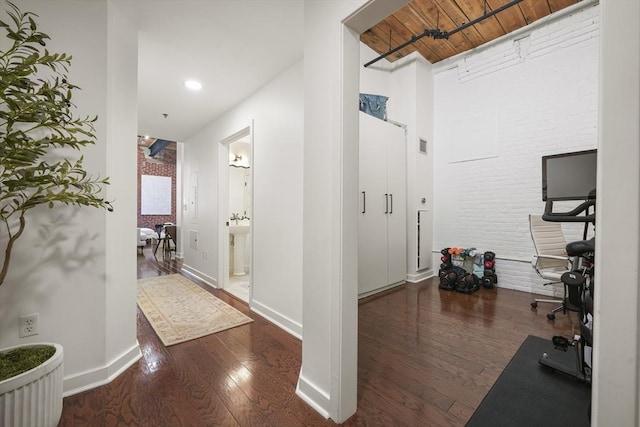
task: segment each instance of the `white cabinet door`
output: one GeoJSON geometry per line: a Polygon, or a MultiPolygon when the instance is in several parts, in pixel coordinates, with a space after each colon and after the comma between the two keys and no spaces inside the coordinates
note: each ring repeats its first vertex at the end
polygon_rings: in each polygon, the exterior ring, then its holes
{"type": "Polygon", "coordinates": [[[358,293],[363,294],[387,285],[387,226],[386,201],[385,197],[387,181],[386,161],[387,153],[385,138],[380,137],[381,130],[386,123],[360,112],[359,173],[360,184],[359,221],[359,284],[358,293]]]}
{"type": "Polygon", "coordinates": [[[388,279],[387,285],[405,281],[407,269],[406,224],[406,146],[404,129],[388,124],[384,138],[387,140],[387,189],[390,201],[390,208],[387,217],[388,279]]]}
{"type": "Polygon", "coordinates": [[[406,281],[406,143],[404,129],[364,114],[360,112],[360,194],[359,247],[359,294],[365,294],[395,283],[406,281]]]}

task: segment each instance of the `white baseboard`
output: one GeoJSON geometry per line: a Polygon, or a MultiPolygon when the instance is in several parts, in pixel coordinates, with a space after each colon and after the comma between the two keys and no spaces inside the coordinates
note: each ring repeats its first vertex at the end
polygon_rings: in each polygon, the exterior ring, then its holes
{"type": "Polygon", "coordinates": [[[216,279],[205,274],[196,269],[184,264],[182,266],[182,271],[187,274],[206,283],[211,286],[217,289],[218,287],[217,279],[216,279]]]}
{"type": "Polygon", "coordinates": [[[63,387],[65,397],[98,387],[109,383],[141,358],[142,354],[137,340],[135,345],[108,363],[107,365],[77,374],[69,376],[64,378],[63,387]]]}
{"type": "Polygon", "coordinates": [[[327,419],[330,417],[330,413],[328,409],[330,406],[330,397],[329,393],[325,392],[308,380],[302,375],[300,375],[298,381],[296,389],[296,394],[314,409],[322,416],[327,419]]]}
{"type": "Polygon", "coordinates": [[[275,324],[298,339],[302,340],[302,325],[283,315],[273,310],[260,302],[253,299],[250,303],[250,309],[271,322],[275,324]]]}
{"type": "Polygon", "coordinates": [[[362,299],[379,293],[402,285],[406,284],[406,281],[402,281],[395,283],[384,286],[381,287],[376,289],[358,294],[358,299],[362,299]]]}
{"type": "Polygon", "coordinates": [[[435,276],[434,271],[430,269],[424,271],[413,273],[415,274],[409,274],[408,273],[406,281],[412,283],[416,283],[426,279],[428,279],[435,276]]]}

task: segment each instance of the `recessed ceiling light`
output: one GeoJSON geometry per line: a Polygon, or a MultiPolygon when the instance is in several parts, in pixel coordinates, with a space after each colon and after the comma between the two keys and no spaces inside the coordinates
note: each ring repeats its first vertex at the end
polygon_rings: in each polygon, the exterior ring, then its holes
{"type": "Polygon", "coordinates": [[[188,89],[196,91],[201,89],[202,88],[202,84],[198,81],[194,80],[187,80],[186,82],[185,80],[185,85],[188,89]]]}

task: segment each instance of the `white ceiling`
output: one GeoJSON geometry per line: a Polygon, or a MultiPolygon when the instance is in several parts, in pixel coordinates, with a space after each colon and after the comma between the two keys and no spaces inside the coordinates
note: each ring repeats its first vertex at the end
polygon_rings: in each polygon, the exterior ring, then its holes
{"type": "Polygon", "coordinates": [[[139,134],[183,142],[217,117],[250,95],[303,57],[303,0],[114,0],[139,28],[138,101],[138,116],[139,134]],[[198,93],[185,88],[184,83],[188,79],[198,79],[204,87],[198,93]]]}

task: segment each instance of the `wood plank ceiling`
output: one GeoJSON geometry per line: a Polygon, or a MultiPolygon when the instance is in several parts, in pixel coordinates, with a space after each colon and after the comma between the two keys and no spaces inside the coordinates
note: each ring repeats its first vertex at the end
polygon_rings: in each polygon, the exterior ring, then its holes
{"type": "MultiPolygon", "coordinates": [[[[510,2],[510,0],[412,0],[412,1],[361,35],[362,42],[381,55],[429,29],[438,29],[444,32],[451,31],[488,13],[510,2]]],[[[579,2],[579,0],[524,0],[519,3],[500,12],[495,15],[452,35],[447,39],[434,39],[430,37],[423,37],[412,44],[386,57],[388,61],[393,62],[417,50],[430,63],[435,63],[488,42],[527,25],[552,13],[579,2]]]]}

